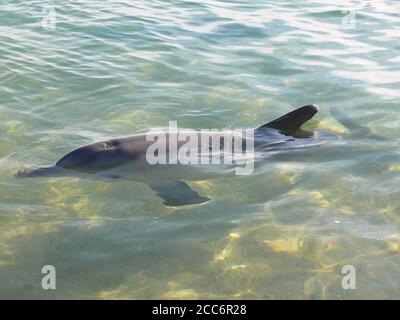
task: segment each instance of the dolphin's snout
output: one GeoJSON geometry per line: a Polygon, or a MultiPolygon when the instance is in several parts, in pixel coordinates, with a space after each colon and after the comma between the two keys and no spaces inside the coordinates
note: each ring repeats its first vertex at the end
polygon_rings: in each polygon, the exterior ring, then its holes
{"type": "Polygon", "coordinates": [[[23,178],[31,176],[34,171],[34,169],[30,168],[26,168],[28,169],[23,169],[16,172],[15,177],[19,178],[23,178]]]}
{"type": "Polygon", "coordinates": [[[61,168],[54,166],[50,166],[48,167],[28,168],[20,170],[15,174],[15,177],[20,178],[32,177],[43,176],[54,176],[58,174],[59,174],[59,169],[61,168]]]}
{"type": "Polygon", "coordinates": [[[16,178],[24,178],[29,175],[32,170],[30,169],[21,169],[23,170],[18,170],[16,174],[15,175],[16,178]]]}

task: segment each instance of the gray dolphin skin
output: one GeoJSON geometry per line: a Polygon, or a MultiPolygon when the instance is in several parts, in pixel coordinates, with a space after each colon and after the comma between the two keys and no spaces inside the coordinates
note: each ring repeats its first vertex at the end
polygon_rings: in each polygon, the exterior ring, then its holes
{"type": "MultiPolygon", "coordinates": [[[[164,200],[164,204],[170,206],[179,206],[204,203],[211,199],[201,196],[190,188],[183,180],[202,180],[211,178],[216,176],[217,172],[205,166],[182,165],[172,164],[149,164],[146,158],[146,153],[150,145],[155,142],[146,140],[147,133],[139,133],[133,135],[94,143],[77,148],[64,156],[53,165],[44,167],[24,169],[17,172],[15,176],[21,178],[54,176],[81,176],[91,178],[124,179],[147,183],[156,194],[164,200]]],[[[306,105],[291,112],[275,120],[254,129],[254,151],[266,154],[272,151],[277,151],[300,146],[316,144],[314,133],[302,130],[301,126],[315,115],[319,110],[316,105],[306,105]]],[[[222,171],[223,166],[216,166],[217,170],[222,171]]],[[[164,139],[169,140],[168,133],[164,139]]],[[[178,147],[184,143],[178,142],[178,147]]]]}

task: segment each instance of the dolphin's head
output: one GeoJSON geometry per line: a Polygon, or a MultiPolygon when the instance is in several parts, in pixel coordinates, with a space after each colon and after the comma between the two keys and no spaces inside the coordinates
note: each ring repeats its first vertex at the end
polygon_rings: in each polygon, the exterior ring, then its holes
{"type": "Polygon", "coordinates": [[[135,158],[135,154],[128,149],[121,140],[108,140],[110,141],[99,142],[80,147],[70,152],[60,159],[54,166],[34,168],[27,168],[19,171],[14,175],[19,178],[25,178],[49,176],[60,176],[69,175],[75,171],[91,173],[96,171],[107,170],[123,164],[126,162],[135,158]]]}
{"type": "Polygon", "coordinates": [[[117,140],[110,140],[108,141],[98,142],[78,148],[67,154],[56,163],[57,166],[63,168],[81,171],[87,171],[111,168],[118,166],[134,158],[133,154],[127,150],[121,142],[117,140]]]}

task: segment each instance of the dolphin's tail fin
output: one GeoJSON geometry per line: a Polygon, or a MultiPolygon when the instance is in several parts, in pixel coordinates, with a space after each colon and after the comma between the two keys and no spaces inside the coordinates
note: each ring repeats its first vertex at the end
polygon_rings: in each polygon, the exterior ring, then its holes
{"type": "Polygon", "coordinates": [[[365,130],[367,129],[357,124],[344,113],[338,108],[336,107],[329,107],[330,112],[335,119],[342,125],[346,128],[351,131],[356,131],[365,130]]]}
{"type": "Polygon", "coordinates": [[[357,124],[351,119],[343,112],[336,107],[330,107],[329,109],[333,117],[342,125],[353,133],[355,133],[358,135],[372,139],[379,140],[385,140],[387,139],[383,137],[378,135],[373,132],[368,128],[357,124]]]}
{"type": "Polygon", "coordinates": [[[18,178],[37,177],[51,176],[55,176],[59,174],[62,169],[62,168],[55,166],[47,166],[49,167],[29,168],[20,170],[14,175],[18,178]]]}
{"type": "MultiPolygon", "coordinates": [[[[314,105],[306,105],[288,113],[268,123],[263,125],[256,129],[257,130],[264,128],[271,128],[279,130],[283,134],[294,136],[298,133],[308,133],[300,129],[302,125],[313,117],[319,110],[318,106],[314,105]]],[[[312,133],[309,134],[312,135],[312,133]]]]}

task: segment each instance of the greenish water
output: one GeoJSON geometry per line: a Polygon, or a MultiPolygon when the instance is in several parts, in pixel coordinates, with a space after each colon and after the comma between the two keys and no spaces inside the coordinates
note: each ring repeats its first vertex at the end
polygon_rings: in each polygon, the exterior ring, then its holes
{"type": "Polygon", "coordinates": [[[400,294],[400,108],[400,7],[398,1],[354,1],[349,5],[320,0],[304,1],[96,1],[70,1],[66,2],[2,0],[0,4],[0,298],[77,298],[122,299],[173,298],[338,299],[369,298],[400,299],[400,294]],[[52,163],[75,147],[92,141],[129,134],[142,129],[167,126],[169,120],[177,120],[180,127],[197,128],[255,127],[297,107],[312,102],[322,107],[313,124],[320,129],[338,134],[344,139],[291,158],[274,159],[260,173],[247,177],[231,177],[191,183],[192,188],[213,199],[205,205],[179,208],[166,207],[146,185],[133,182],[92,181],[74,178],[15,179],[13,175],[20,168],[52,163]],[[351,134],[333,119],[327,109],[331,105],[341,107],[355,122],[388,139],[379,141],[351,134]],[[41,289],[42,265],[54,265],[57,273],[57,290],[41,289]],[[342,290],[342,267],[350,264],[356,268],[356,290],[342,290]],[[56,25],[41,24],[44,11],[54,2],[56,25]]]}

